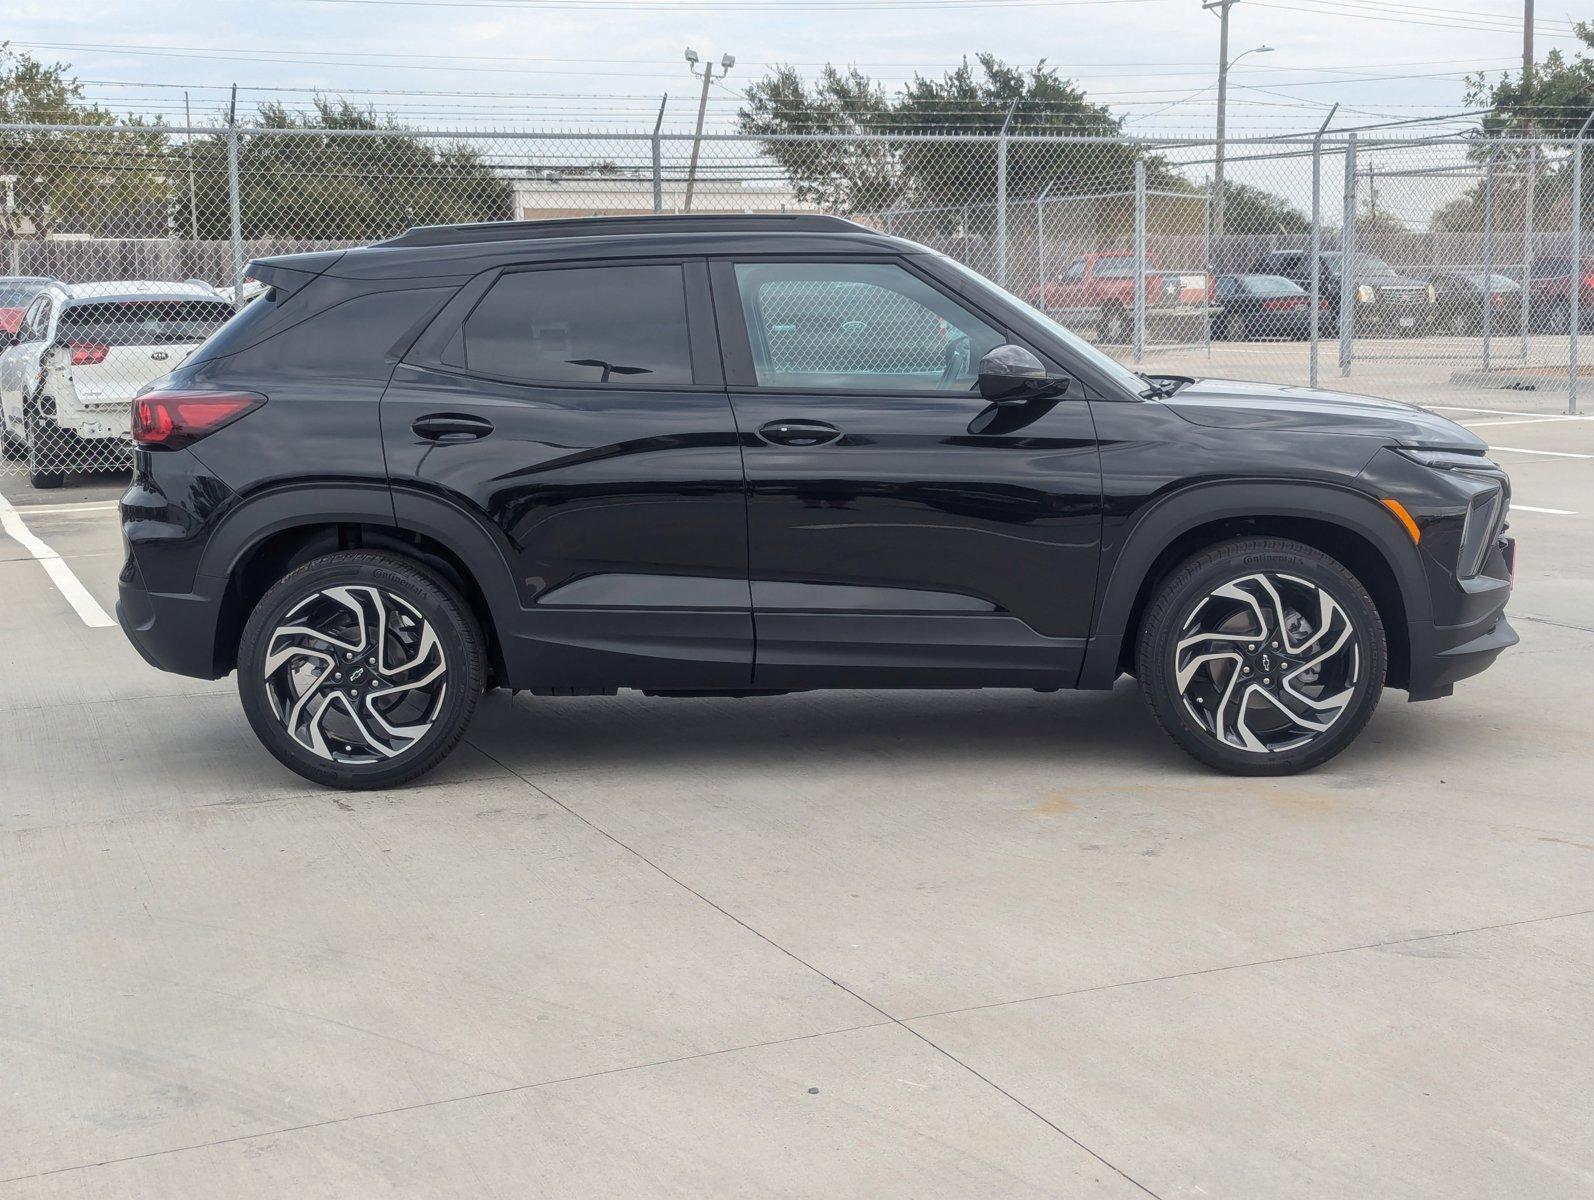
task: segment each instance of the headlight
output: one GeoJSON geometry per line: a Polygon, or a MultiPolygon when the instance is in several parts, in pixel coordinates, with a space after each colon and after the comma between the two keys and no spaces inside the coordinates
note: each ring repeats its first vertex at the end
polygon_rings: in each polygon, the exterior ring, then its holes
{"type": "Polygon", "coordinates": [[[1373,286],[1367,284],[1357,285],[1356,292],[1356,298],[1358,303],[1367,304],[1375,303],[1377,294],[1373,286]]]}
{"type": "Polygon", "coordinates": [[[1441,470],[1499,470],[1498,464],[1484,454],[1459,451],[1435,450],[1395,447],[1395,452],[1419,464],[1441,470]]]}
{"type": "Polygon", "coordinates": [[[1426,289],[1426,295],[1429,304],[1435,304],[1437,297],[1436,288],[1430,283],[1426,289]]]}

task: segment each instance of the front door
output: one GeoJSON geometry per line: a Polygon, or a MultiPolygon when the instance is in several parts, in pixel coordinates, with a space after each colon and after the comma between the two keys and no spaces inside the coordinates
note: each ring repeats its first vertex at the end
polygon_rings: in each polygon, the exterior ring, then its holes
{"type": "Polygon", "coordinates": [[[382,401],[383,441],[400,524],[407,505],[438,497],[475,515],[512,562],[522,611],[505,647],[516,686],[543,689],[642,687],[733,689],[749,686],[753,645],[748,587],[744,483],[733,415],[724,390],[703,262],[652,261],[512,268],[468,283],[401,363],[382,401]]]}
{"type": "Polygon", "coordinates": [[[975,390],[978,362],[987,351],[1010,340],[997,317],[976,311],[907,259],[716,261],[711,268],[728,384],[741,435],[748,485],[749,562],[757,641],[754,681],[760,687],[1014,684],[1070,687],[1075,681],[1089,627],[1100,538],[1100,469],[1089,405],[1076,395],[1005,410],[988,405],[975,390]]]}

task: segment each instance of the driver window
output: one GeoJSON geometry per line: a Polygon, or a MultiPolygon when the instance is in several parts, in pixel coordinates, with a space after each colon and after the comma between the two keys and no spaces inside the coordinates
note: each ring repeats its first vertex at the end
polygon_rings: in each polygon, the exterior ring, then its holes
{"type": "Polygon", "coordinates": [[[1079,282],[1083,280],[1087,265],[1085,260],[1081,259],[1071,264],[1060,280],[1065,283],[1079,282]]]}
{"type": "Polygon", "coordinates": [[[18,341],[42,340],[46,335],[49,321],[50,303],[48,297],[40,296],[25,315],[21,324],[18,341]]]}
{"type": "Polygon", "coordinates": [[[902,267],[888,263],[737,263],[735,268],[758,386],[823,391],[970,392],[975,388],[979,361],[986,353],[1007,340],[1003,334],[902,267]]]}

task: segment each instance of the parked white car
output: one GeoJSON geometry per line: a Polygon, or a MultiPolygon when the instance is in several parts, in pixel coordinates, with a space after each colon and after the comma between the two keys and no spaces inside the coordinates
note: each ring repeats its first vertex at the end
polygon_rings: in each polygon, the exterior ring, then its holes
{"type": "Polygon", "coordinates": [[[59,487],[65,472],[121,469],[129,460],[131,400],[141,388],[172,369],[233,314],[232,305],[218,290],[202,282],[117,281],[80,284],[51,283],[31,301],[22,319],[15,344],[0,355],[0,440],[7,458],[26,459],[33,487],[59,487]]]}

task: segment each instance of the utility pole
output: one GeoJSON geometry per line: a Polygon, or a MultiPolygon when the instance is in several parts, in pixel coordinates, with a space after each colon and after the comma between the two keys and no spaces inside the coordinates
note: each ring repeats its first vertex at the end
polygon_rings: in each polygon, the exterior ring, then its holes
{"type": "Polygon", "coordinates": [[[1220,239],[1225,232],[1225,202],[1224,173],[1225,169],[1227,81],[1229,69],[1247,54],[1271,52],[1272,48],[1264,45],[1247,50],[1233,60],[1229,60],[1229,9],[1239,0],[1204,0],[1203,8],[1216,14],[1220,21],[1220,40],[1217,89],[1216,142],[1213,182],[1212,227],[1213,236],[1220,239]]]}
{"type": "MultiPolygon", "coordinates": [[[[704,127],[709,89],[713,79],[714,63],[708,62],[703,64],[702,77],[703,81],[682,211],[690,213],[695,187],[695,182],[704,127]]],[[[685,58],[692,72],[697,75],[698,53],[690,47],[685,50],[685,58]]],[[[722,78],[734,65],[735,57],[727,53],[721,56],[720,65],[722,78]]]]}
{"type": "Polygon", "coordinates": [[[1534,0],[1524,0],[1523,43],[1522,105],[1531,124],[1531,96],[1534,61],[1534,0]]]}

